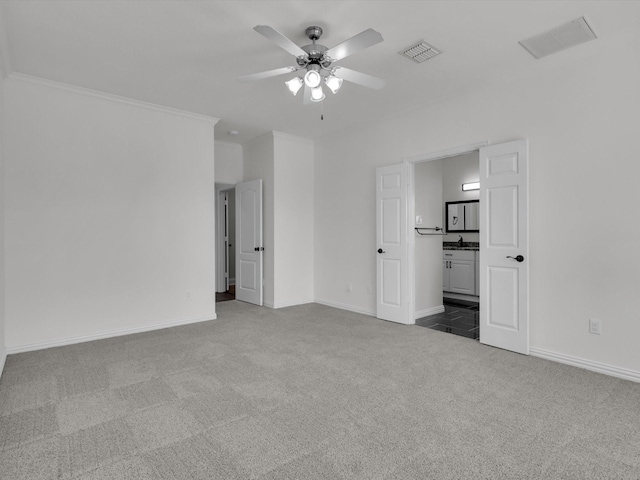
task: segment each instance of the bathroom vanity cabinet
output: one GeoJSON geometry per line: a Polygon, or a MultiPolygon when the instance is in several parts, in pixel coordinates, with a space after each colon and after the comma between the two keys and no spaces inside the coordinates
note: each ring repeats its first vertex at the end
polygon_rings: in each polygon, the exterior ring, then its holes
{"type": "Polygon", "coordinates": [[[476,252],[463,250],[443,250],[443,291],[469,295],[476,295],[476,252]]]}

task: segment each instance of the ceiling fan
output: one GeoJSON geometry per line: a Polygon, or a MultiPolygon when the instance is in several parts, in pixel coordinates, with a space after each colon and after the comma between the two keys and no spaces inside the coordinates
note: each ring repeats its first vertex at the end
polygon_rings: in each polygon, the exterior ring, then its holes
{"type": "Polygon", "coordinates": [[[323,45],[316,43],[322,35],[323,31],[320,26],[309,26],[304,32],[313,43],[301,47],[270,26],[258,25],[253,29],[295,57],[295,65],[244,76],[239,78],[241,82],[265,79],[298,71],[305,70],[304,75],[295,77],[285,83],[294,96],[304,85],[304,103],[323,101],[325,97],[322,87],[323,82],[332,93],[337,93],[344,80],[373,89],[380,89],[386,84],[383,79],[340,66],[334,64],[350,55],[383,41],[382,34],[372,29],[368,29],[352,37],[330,49],[323,45]]]}

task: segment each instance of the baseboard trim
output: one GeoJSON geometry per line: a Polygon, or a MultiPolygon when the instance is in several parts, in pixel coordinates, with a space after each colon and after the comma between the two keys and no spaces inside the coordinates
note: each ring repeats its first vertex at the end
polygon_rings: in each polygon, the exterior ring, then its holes
{"type": "Polygon", "coordinates": [[[117,329],[93,334],[74,337],[61,338],[47,341],[21,345],[11,347],[7,347],[7,354],[13,354],[39,350],[50,348],[70,345],[108,338],[152,331],[167,328],[217,319],[217,314],[211,314],[185,318],[161,323],[128,328],[117,329]]]}
{"type": "Polygon", "coordinates": [[[274,303],[274,304],[273,308],[276,309],[290,307],[312,303],[314,303],[314,299],[306,299],[308,300],[304,300],[295,302],[286,303],[288,302],[282,303],[274,303]]]}
{"type": "Polygon", "coordinates": [[[365,309],[358,307],[354,306],[331,301],[319,299],[315,299],[314,303],[317,303],[323,305],[328,306],[361,314],[371,316],[376,316],[376,311],[374,310],[365,309]]]}
{"type": "Polygon", "coordinates": [[[550,351],[533,347],[530,347],[529,351],[530,355],[541,358],[581,368],[611,376],[640,383],[640,372],[597,362],[573,356],[550,351]]]}
{"type": "Polygon", "coordinates": [[[440,306],[433,307],[419,311],[414,312],[414,320],[416,320],[425,317],[442,313],[445,311],[444,305],[440,305],[440,306]]]}

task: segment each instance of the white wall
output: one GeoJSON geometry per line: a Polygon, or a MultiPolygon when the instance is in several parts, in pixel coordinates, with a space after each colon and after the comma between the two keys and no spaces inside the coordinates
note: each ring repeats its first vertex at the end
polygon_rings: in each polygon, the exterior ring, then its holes
{"type": "Polygon", "coordinates": [[[366,291],[375,284],[375,167],[401,162],[403,158],[469,145],[486,139],[493,144],[517,138],[529,138],[530,148],[530,342],[533,353],[570,361],[585,360],[585,365],[607,366],[618,372],[627,369],[640,379],[640,314],[635,305],[640,274],[640,225],[637,221],[637,182],[640,172],[637,113],[640,109],[640,40],[633,35],[612,40],[601,39],[541,60],[533,60],[528,70],[420,108],[365,129],[340,132],[316,142],[315,188],[316,192],[315,279],[316,297],[360,311],[375,312],[375,297],[366,291]],[[602,335],[588,334],[588,318],[602,319],[602,335]],[[345,292],[341,279],[353,281],[353,293],[345,292]]]}
{"type": "Polygon", "coordinates": [[[274,132],[274,166],[275,170],[274,227],[275,268],[274,303],[275,308],[312,302],[314,297],[314,267],[313,263],[314,239],[314,185],[313,180],[314,158],[314,148],[312,140],[274,132]]]}
{"type": "Polygon", "coordinates": [[[249,181],[261,178],[263,182],[264,278],[264,305],[277,308],[306,303],[313,301],[313,238],[313,175],[314,155],[313,144],[310,140],[278,132],[272,132],[243,145],[244,171],[244,180],[249,181]]]}
{"type": "Polygon", "coordinates": [[[216,183],[234,185],[243,181],[243,159],[242,146],[237,144],[215,141],[215,175],[216,183]]]}
{"type": "Polygon", "coordinates": [[[5,230],[4,209],[5,203],[4,199],[5,195],[4,168],[4,147],[5,143],[4,136],[6,116],[4,97],[4,73],[0,67],[0,377],[2,373],[6,358],[5,321],[5,251],[4,244],[5,230]]]}
{"type": "Polygon", "coordinates": [[[262,179],[263,191],[263,245],[264,249],[263,258],[263,300],[265,305],[273,307],[274,303],[274,140],[272,132],[244,144],[243,145],[243,161],[244,181],[262,179]]]}
{"type": "Polygon", "coordinates": [[[8,122],[5,136],[6,234],[6,338],[9,351],[18,351],[175,324],[215,318],[214,253],[214,155],[213,129],[217,119],[192,115],[14,75],[6,81],[5,105],[8,122]]]}
{"type": "MultiPolygon", "coordinates": [[[[443,236],[432,230],[422,230],[421,233],[430,233],[434,235],[421,235],[411,232],[415,239],[415,317],[419,318],[443,311],[443,261],[442,246],[443,236]]],[[[416,164],[414,172],[415,206],[415,215],[423,217],[422,227],[444,227],[443,220],[443,163],[449,160],[436,160],[416,164]]]]}

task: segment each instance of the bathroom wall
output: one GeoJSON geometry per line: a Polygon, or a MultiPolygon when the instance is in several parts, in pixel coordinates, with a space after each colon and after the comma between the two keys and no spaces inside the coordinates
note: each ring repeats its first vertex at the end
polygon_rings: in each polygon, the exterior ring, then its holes
{"type": "MultiPolygon", "coordinates": [[[[462,191],[462,183],[478,182],[479,176],[479,160],[478,151],[466,154],[441,160],[443,162],[442,171],[442,193],[443,207],[442,212],[444,225],[444,206],[447,202],[471,200],[475,200],[479,199],[479,190],[467,191],[462,191]]],[[[479,233],[467,233],[450,233],[441,238],[444,242],[459,241],[459,236],[462,235],[464,241],[479,242],[479,233]]]]}
{"type": "MultiPolygon", "coordinates": [[[[415,286],[416,290],[415,301],[415,318],[420,318],[441,311],[443,297],[442,290],[442,235],[420,235],[415,232],[415,286]]],[[[415,197],[415,216],[422,216],[422,226],[426,227],[443,226],[443,159],[416,164],[414,173],[415,197]]],[[[430,230],[422,230],[423,233],[437,233],[430,230]]]]}

